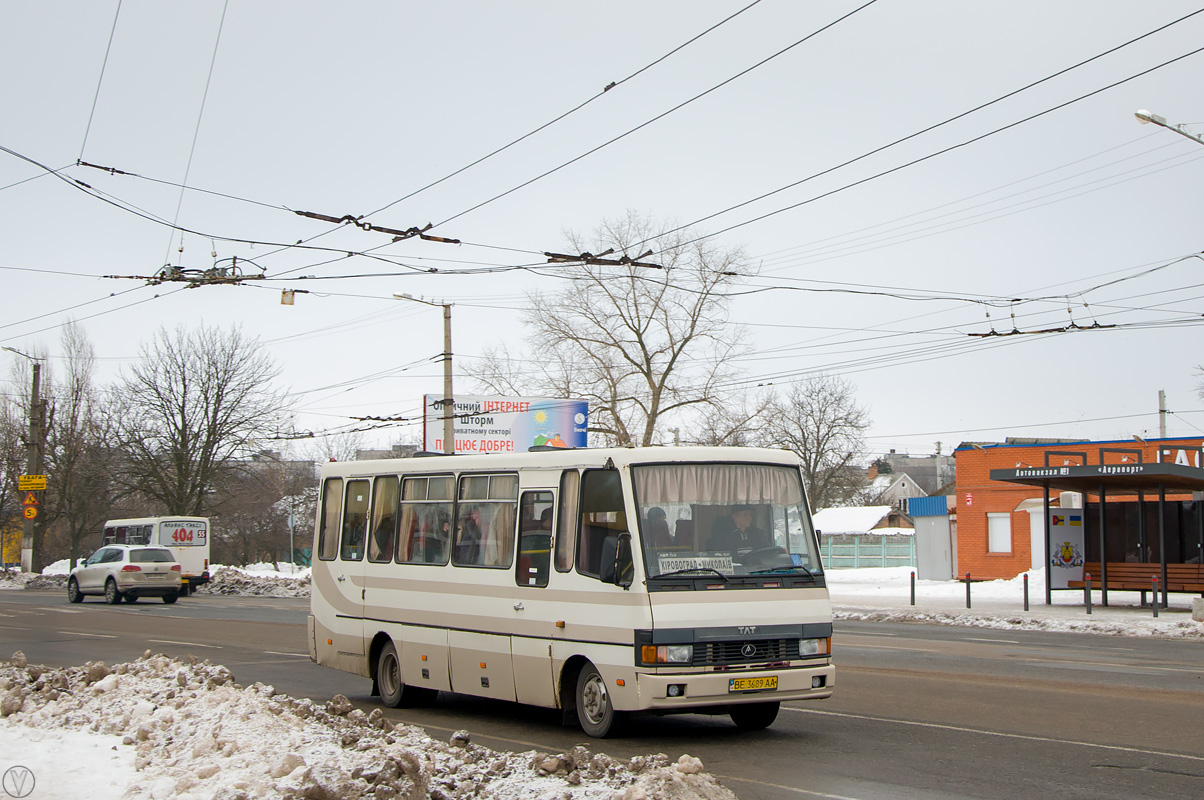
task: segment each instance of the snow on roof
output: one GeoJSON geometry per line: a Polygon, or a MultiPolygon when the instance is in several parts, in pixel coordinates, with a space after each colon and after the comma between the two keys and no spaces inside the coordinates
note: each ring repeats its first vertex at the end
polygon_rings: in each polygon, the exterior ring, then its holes
{"type": "Polygon", "coordinates": [[[870,531],[886,517],[892,510],[890,506],[873,506],[830,508],[819,511],[813,517],[814,527],[827,534],[851,533],[864,533],[870,531]]]}

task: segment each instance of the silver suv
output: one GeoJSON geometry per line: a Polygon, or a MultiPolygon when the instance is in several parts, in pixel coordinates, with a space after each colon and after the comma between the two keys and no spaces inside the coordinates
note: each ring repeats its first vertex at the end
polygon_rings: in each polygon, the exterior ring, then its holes
{"type": "Polygon", "coordinates": [[[85,595],[103,595],[107,603],[135,602],[141,597],[161,597],[164,603],[175,603],[181,589],[181,567],[170,550],[162,547],[130,545],[108,545],[96,551],[82,564],[73,569],[68,580],[68,600],[73,603],[81,603],[85,595]]]}

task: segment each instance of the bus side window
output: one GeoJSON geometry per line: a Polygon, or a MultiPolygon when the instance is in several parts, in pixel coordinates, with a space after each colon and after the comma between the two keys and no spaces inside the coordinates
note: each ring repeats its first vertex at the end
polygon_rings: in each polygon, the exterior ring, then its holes
{"type": "Polygon", "coordinates": [[[572,568],[574,560],[574,546],[576,542],[577,532],[580,474],[575,470],[567,470],[562,474],[559,493],[560,501],[557,532],[554,545],[556,570],[560,572],[569,572],[572,568]]]}
{"type": "Polygon", "coordinates": [[[623,504],[620,477],[618,471],[611,469],[586,471],[582,477],[581,508],[581,525],[577,550],[577,569],[580,573],[608,581],[613,581],[616,555],[619,536],[628,532],[623,504]]]}
{"type": "Polygon", "coordinates": [[[344,506],[342,539],[340,551],[341,560],[360,561],[363,556],[368,520],[369,496],[369,480],[349,480],[347,484],[344,506]]]}
{"type": "Polygon", "coordinates": [[[335,558],[337,551],[340,527],[339,522],[341,518],[341,504],[343,492],[343,480],[339,478],[331,478],[326,480],[322,497],[322,506],[319,521],[318,544],[318,557],[322,560],[331,560],[335,558]]]}
{"type": "Polygon", "coordinates": [[[551,491],[529,491],[523,493],[521,505],[523,512],[519,537],[519,554],[515,579],[518,586],[547,587],[550,559],[554,499],[551,491]]]}
{"type": "Polygon", "coordinates": [[[382,476],[376,478],[373,488],[372,521],[368,552],[369,561],[381,563],[393,560],[394,544],[397,530],[398,480],[397,476],[382,476]]]}

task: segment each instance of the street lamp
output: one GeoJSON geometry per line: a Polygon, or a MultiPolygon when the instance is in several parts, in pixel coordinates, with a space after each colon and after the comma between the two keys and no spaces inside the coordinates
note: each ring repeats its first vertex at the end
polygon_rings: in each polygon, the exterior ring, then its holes
{"type": "Polygon", "coordinates": [[[1200,144],[1204,144],[1204,138],[1199,135],[1191,133],[1185,130],[1182,125],[1170,125],[1164,117],[1153,113],[1147,110],[1142,109],[1135,112],[1135,116],[1140,123],[1145,124],[1151,123],[1165,128],[1188,138],[1200,144]]]}
{"type": "Polygon", "coordinates": [[[444,386],[443,409],[443,431],[444,453],[450,455],[455,454],[454,427],[454,404],[452,382],[451,310],[451,304],[445,303],[437,303],[420,299],[404,293],[394,293],[394,299],[411,301],[431,306],[442,307],[444,320],[444,386]]]}
{"type": "MultiPolygon", "coordinates": [[[[5,345],[2,349],[30,360],[32,364],[32,380],[29,416],[29,433],[27,441],[26,468],[26,475],[41,475],[43,467],[47,400],[40,397],[40,383],[41,359],[34,357],[5,345]]],[[[33,564],[34,522],[37,506],[30,505],[24,518],[21,557],[21,571],[32,572],[33,564]]],[[[0,562],[4,558],[0,552],[0,562]]]]}

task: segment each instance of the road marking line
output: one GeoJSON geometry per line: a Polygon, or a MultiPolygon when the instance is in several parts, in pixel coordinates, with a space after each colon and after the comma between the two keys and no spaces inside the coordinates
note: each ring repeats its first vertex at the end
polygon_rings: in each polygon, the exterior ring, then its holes
{"type": "Polygon", "coordinates": [[[1021,642],[1014,640],[1006,640],[990,638],[972,637],[959,637],[964,641],[973,641],[993,643],[1001,643],[1020,644],[1021,642]]]}
{"type": "Polygon", "coordinates": [[[309,653],[291,653],[275,651],[263,651],[264,653],[276,655],[298,657],[309,658],[309,653]]]}
{"type": "Polygon", "coordinates": [[[842,649],[876,649],[901,650],[917,652],[942,652],[937,649],[929,649],[900,646],[874,645],[862,644],[845,644],[841,645],[842,649]]]}
{"type": "Polygon", "coordinates": [[[715,777],[727,781],[736,781],[754,784],[761,786],[773,788],[813,797],[826,798],[830,800],[860,800],[849,796],[833,794],[798,788],[764,781],[716,773],[710,773],[715,777]]]}
{"type": "Polygon", "coordinates": [[[218,649],[224,649],[220,646],[170,640],[160,640],[150,639],[149,642],[172,644],[185,646],[218,649]]]}
{"type": "Polygon", "coordinates": [[[70,631],[61,631],[60,629],[59,633],[89,637],[104,638],[119,638],[115,635],[111,635],[70,631]]]}
{"type": "Polygon", "coordinates": [[[1123,746],[1111,745],[1048,737],[995,731],[953,725],[894,719],[843,712],[824,711],[783,706],[782,710],[800,713],[888,723],[906,726],[926,728],[1028,741],[1076,746],[1144,755],[1150,755],[1204,762],[1204,756],[1199,756],[1123,746]]]}

